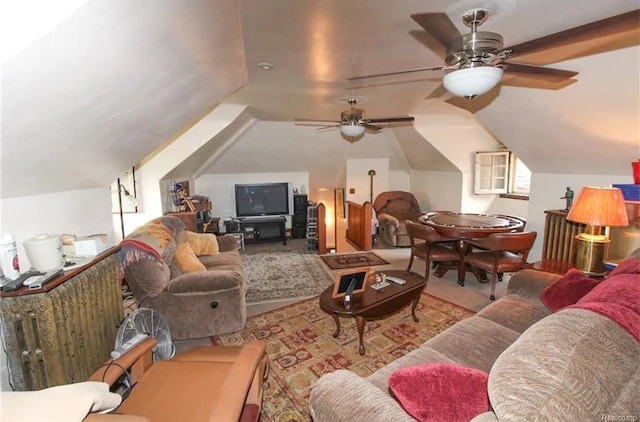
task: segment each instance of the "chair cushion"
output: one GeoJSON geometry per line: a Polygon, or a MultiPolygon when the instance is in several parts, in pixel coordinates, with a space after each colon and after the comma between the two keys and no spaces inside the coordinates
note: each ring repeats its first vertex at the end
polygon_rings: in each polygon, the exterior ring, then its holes
{"type": "Polygon", "coordinates": [[[578,269],[575,268],[570,270],[561,278],[554,283],[545,288],[541,296],[541,300],[550,311],[555,312],[567,306],[574,304],[595,287],[600,281],[586,276],[578,269]]]}
{"type": "Polygon", "coordinates": [[[448,363],[435,363],[403,368],[396,371],[389,377],[389,387],[404,409],[413,417],[420,421],[435,421],[465,422],[477,415],[489,410],[489,403],[487,391],[488,374],[481,370],[448,363]]]}

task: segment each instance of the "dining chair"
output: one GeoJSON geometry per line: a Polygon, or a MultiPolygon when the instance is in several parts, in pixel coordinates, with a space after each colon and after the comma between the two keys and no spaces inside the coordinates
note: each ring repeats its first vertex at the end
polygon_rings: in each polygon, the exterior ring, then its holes
{"type": "MultiPolygon", "coordinates": [[[[471,239],[464,242],[468,245],[473,248],[485,250],[488,249],[483,245],[487,238],[480,238],[478,239],[471,239]]],[[[521,221],[523,225],[512,231],[514,232],[524,232],[526,227],[527,221],[525,218],[517,216],[510,216],[508,217],[521,221]]],[[[498,273],[498,281],[502,281],[502,277],[503,273],[498,273]]]]}
{"type": "Polygon", "coordinates": [[[431,262],[448,262],[457,263],[459,259],[459,255],[454,243],[454,240],[444,237],[431,227],[408,220],[405,220],[407,232],[410,239],[411,256],[408,264],[407,271],[410,271],[415,257],[425,260],[425,280],[428,281],[429,277],[431,262]]]}
{"type": "Polygon", "coordinates": [[[485,238],[482,243],[483,249],[477,250],[471,250],[464,258],[464,262],[471,266],[491,273],[492,275],[490,282],[490,299],[495,301],[495,285],[499,273],[510,272],[515,272],[521,270],[526,263],[528,255],[536,239],[537,232],[532,231],[528,232],[519,232],[497,233],[492,234],[485,238]]]}

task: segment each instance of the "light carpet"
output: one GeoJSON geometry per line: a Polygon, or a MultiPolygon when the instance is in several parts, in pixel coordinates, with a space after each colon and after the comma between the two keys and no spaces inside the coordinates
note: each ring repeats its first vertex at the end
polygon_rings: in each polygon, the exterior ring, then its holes
{"type": "Polygon", "coordinates": [[[270,371],[264,387],[262,422],[309,421],[308,398],[312,387],[320,376],[338,369],[349,369],[361,376],[365,377],[407,353],[455,323],[474,314],[473,312],[423,293],[415,312],[420,321],[416,323],[412,319],[409,307],[385,319],[366,322],[364,336],[365,356],[358,355],[358,337],[354,318],[341,318],[341,334],[336,338],[331,337],[335,330],[335,323],[332,317],[320,310],[317,297],[249,318],[246,327],[242,332],[221,335],[210,338],[213,344],[228,345],[241,345],[256,339],[266,341],[270,364],[270,371]]]}
{"type": "Polygon", "coordinates": [[[372,266],[385,265],[389,263],[372,252],[364,252],[362,253],[334,254],[322,255],[321,258],[329,268],[333,270],[338,269],[343,269],[372,266]]]}
{"type": "Polygon", "coordinates": [[[254,303],[275,301],[287,299],[306,298],[318,295],[329,286],[333,284],[333,278],[316,254],[306,253],[288,249],[283,251],[269,252],[257,252],[247,251],[243,256],[243,268],[248,290],[246,298],[247,303],[254,303]]]}

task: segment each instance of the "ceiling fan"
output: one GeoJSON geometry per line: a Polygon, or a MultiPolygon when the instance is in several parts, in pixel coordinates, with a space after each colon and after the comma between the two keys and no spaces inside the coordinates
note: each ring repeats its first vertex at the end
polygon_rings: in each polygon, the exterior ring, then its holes
{"type": "Polygon", "coordinates": [[[463,22],[471,31],[466,34],[461,34],[447,15],[443,13],[423,13],[410,15],[414,20],[445,49],[445,65],[412,69],[347,78],[353,80],[423,71],[444,70],[443,84],[446,90],[457,96],[472,99],[487,92],[500,82],[504,72],[526,77],[541,79],[552,82],[563,82],[578,74],[577,72],[510,62],[510,58],[583,41],[637,29],[640,9],[563,31],[509,47],[503,47],[503,37],[497,33],[477,30],[487,20],[488,11],[484,9],[475,9],[465,13],[462,18],[463,22]]]}
{"type": "Polygon", "coordinates": [[[319,130],[331,128],[339,128],[342,134],[350,138],[354,138],[360,136],[367,130],[374,132],[380,131],[383,127],[375,125],[382,123],[394,123],[413,122],[415,118],[410,116],[404,117],[378,118],[365,118],[365,112],[363,109],[354,107],[358,102],[358,98],[349,98],[348,101],[350,108],[342,112],[340,120],[325,120],[303,119],[295,119],[296,122],[333,122],[337,125],[325,125],[298,123],[295,125],[312,126],[322,126],[319,130]]]}

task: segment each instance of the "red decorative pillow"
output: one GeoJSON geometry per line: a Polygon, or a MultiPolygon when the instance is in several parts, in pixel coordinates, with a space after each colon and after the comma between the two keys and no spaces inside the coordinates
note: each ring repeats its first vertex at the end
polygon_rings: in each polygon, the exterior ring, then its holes
{"type": "Polygon", "coordinates": [[[436,363],[403,368],[396,371],[389,377],[389,387],[404,409],[414,418],[422,422],[466,422],[477,415],[490,410],[487,388],[488,376],[487,372],[454,364],[436,363]]]}
{"type": "Polygon", "coordinates": [[[637,274],[631,273],[627,274],[620,274],[614,277],[609,277],[588,293],[570,308],[577,308],[586,309],[603,315],[611,319],[632,335],[636,341],[640,342],[640,326],[637,321],[640,321],[640,280],[637,274]]]}
{"type": "Polygon", "coordinates": [[[567,306],[574,304],[595,287],[600,281],[586,276],[578,269],[575,268],[570,270],[561,278],[554,283],[545,288],[541,296],[541,300],[550,311],[555,312],[567,306]]]}
{"type": "Polygon", "coordinates": [[[613,269],[609,275],[609,278],[619,274],[640,274],[640,258],[635,257],[631,257],[626,259],[621,262],[613,269]]]}

